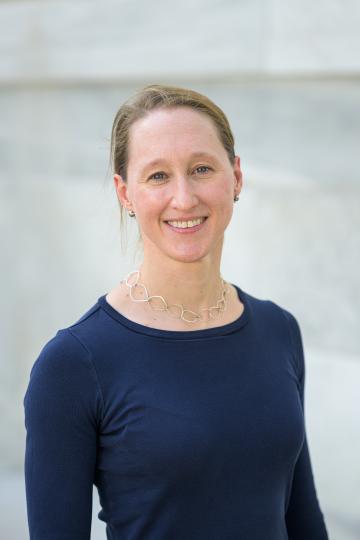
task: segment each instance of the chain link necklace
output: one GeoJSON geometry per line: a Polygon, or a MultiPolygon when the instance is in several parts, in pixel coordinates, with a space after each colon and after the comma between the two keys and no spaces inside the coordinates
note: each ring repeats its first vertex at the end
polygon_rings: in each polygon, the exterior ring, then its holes
{"type": "Polygon", "coordinates": [[[166,311],[174,318],[181,319],[188,323],[195,323],[201,321],[208,321],[217,318],[220,313],[224,312],[227,306],[226,296],[229,292],[228,283],[220,276],[222,284],[222,291],[220,299],[217,301],[216,306],[212,306],[208,308],[201,308],[201,311],[208,311],[208,320],[201,315],[191,310],[186,309],[180,304],[168,304],[162,296],[156,295],[149,295],[145,285],[139,282],[140,274],[139,269],[131,272],[127,275],[126,279],[121,281],[121,283],[125,281],[125,283],[130,289],[130,297],[133,302],[147,302],[154,311],[166,311]],[[161,305],[157,308],[156,303],[161,305]],[[136,288],[138,292],[136,294],[136,288]]]}

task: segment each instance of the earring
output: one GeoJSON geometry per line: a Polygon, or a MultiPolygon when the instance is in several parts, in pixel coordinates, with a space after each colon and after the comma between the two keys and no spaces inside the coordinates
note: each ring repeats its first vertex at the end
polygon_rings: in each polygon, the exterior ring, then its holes
{"type": "Polygon", "coordinates": [[[234,199],[234,203],[235,202],[239,200],[239,196],[237,195],[235,195],[234,199]]]}
{"type": "Polygon", "coordinates": [[[133,210],[129,210],[128,214],[130,217],[134,217],[135,216],[135,212],[133,210]]]}

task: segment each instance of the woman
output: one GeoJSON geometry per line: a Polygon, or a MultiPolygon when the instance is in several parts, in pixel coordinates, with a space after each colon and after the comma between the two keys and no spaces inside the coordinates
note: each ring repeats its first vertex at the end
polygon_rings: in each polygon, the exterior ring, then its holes
{"type": "Polygon", "coordinates": [[[234,140],[225,114],[205,96],[191,90],[154,84],[141,90],[120,108],[114,122],[111,141],[116,194],[120,204],[138,224],[143,246],[143,262],[69,327],[61,329],[44,346],[33,366],[24,400],[27,433],[25,463],[26,491],[30,537],[34,540],[86,540],[90,538],[93,483],[97,486],[102,509],[97,516],[106,523],[108,540],[324,540],[329,538],[316,493],[304,423],[304,387],[305,369],[301,333],[296,319],[290,312],[271,301],[259,299],[223,279],[220,270],[224,233],[243,185],[239,157],[234,154],[234,140]]]}

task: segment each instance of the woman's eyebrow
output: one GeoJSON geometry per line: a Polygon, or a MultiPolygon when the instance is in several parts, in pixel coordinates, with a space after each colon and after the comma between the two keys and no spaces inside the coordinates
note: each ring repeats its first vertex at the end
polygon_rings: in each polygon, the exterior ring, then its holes
{"type": "Polygon", "coordinates": [[[199,152],[193,152],[191,155],[191,157],[204,157],[212,159],[216,159],[214,155],[207,152],[201,151],[197,151],[199,152]]]}
{"type": "MultiPolygon", "coordinates": [[[[164,158],[165,159],[159,158],[153,160],[148,163],[142,168],[142,172],[145,172],[148,168],[166,163],[168,161],[164,158]]],[[[207,152],[202,151],[198,151],[190,154],[190,158],[194,158],[203,157],[209,159],[216,159],[215,156],[207,152]]]]}
{"type": "Polygon", "coordinates": [[[142,172],[146,171],[148,169],[154,166],[160,165],[167,162],[166,161],[168,160],[159,158],[160,159],[155,159],[146,164],[142,169],[142,172]]]}

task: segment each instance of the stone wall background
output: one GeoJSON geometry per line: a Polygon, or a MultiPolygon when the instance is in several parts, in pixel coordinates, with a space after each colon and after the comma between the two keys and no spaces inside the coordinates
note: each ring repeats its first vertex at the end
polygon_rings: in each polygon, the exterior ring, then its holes
{"type": "MultiPolygon", "coordinates": [[[[32,365],[44,343],[60,328],[70,324],[138,264],[142,254],[133,252],[138,230],[133,222],[128,223],[129,249],[121,253],[118,208],[108,164],[110,126],[118,106],[137,88],[151,82],[172,83],[191,87],[206,94],[224,109],[234,130],[237,151],[242,159],[245,184],[226,235],[221,273],[255,296],[274,300],[296,314],[302,330],[307,369],[306,408],[308,436],[319,497],[334,540],[350,540],[360,535],[360,518],[356,502],[360,488],[360,425],[358,407],[360,364],[360,292],[359,287],[360,167],[357,155],[360,137],[360,34],[360,6],[353,0],[289,1],[281,0],[169,2],[121,1],[0,1],[0,167],[1,279],[0,439],[1,505],[7,517],[0,525],[1,536],[17,539],[27,538],[22,474],[25,437],[22,402],[32,365]]],[[[94,493],[94,538],[105,537],[96,515],[98,501],[94,493]]]]}

